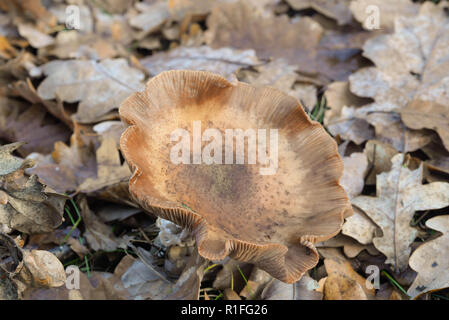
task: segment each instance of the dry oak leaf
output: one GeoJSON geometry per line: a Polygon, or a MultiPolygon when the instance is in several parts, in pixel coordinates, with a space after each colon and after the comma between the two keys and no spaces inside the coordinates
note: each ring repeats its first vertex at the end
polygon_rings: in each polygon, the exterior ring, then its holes
{"type": "Polygon", "coordinates": [[[299,99],[304,106],[310,110],[314,107],[317,101],[317,89],[315,85],[303,83],[299,83],[298,75],[296,72],[296,67],[288,64],[284,59],[278,59],[262,65],[253,67],[251,70],[242,70],[237,74],[240,81],[246,82],[256,86],[271,86],[299,99]]]}
{"type": "MultiPolygon", "coordinates": [[[[449,151],[449,103],[445,105],[429,101],[414,101],[405,107],[405,108],[401,110],[401,117],[407,127],[414,129],[421,129],[425,128],[435,130],[440,137],[447,151],[449,151]]],[[[448,90],[449,88],[449,75],[446,79],[448,90]]],[[[448,49],[449,47],[449,39],[448,41],[448,49]]]]}
{"type": "Polygon", "coordinates": [[[376,235],[379,228],[365,213],[356,207],[353,206],[353,215],[345,219],[342,229],[342,234],[346,235],[356,240],[363,245],[367,245],[372,243],[373,239],[376,235]]]}
{"type": "Polygon", "coordinates": [[[366,285],[366,280],[353,269],[349,261],[342,257],[336,256],[324,259],[324,263],[328,276],[324,284],[324,300],[368,300],[373,299],[375,292],[375,288],[369,289],[366,285]]]}
{"type": "Polygon", "coordinates": [[[345,140],[349,140],[354,142],[357,144],[362,144],[365,140],[373,139],[375,135],[373,127],[368,122],[363,119],[355,117],[356,109],[369,102],[367,100],[356,96],[349,91],[349,82],[334,82],[329,85],[325,92],[325,96],[327,103],[329,109],[325,111],[323,123],[333,136],[337,136],[338,135],[345,140]]]}
{"type": "Polygon", "coordinates": [[[66,275],[63,264],[61,262],[53,253],[43,250],[23,250],[23,258],[24,266],[18,275],[19,280],[29,286],[34,287],[42,287],[46,288],[59,287],[65,284],[66,280],[66,275]]]}
{"type": "Polygon", "coordinates": [[[367,157],[369,164],[369,173],[366,179],[366,184],[373,185],[376,183],[376,176],[383,172],[387,172],[391,170],[391,160],[398,152],[395,148],[388,144],[377,140],[369,140],[365,145],[364,153],[367,157]]]}
{"type": "MultiPolygon", "coordinates": [[[[380,140],[390,143],[399,151],[415,151],[430,142],[431,137],[427,132],[408,130],[404,145],[403,136],[404,130],[400,122],[400,112],[409,104],[420,106],[416,101],[426,101],[429,105],[436,104],[444,106],[449,105],[449,95],[447,95],[449,84],[449,20],[443,8],[443,2],[438,6],[430,2],[426,2],[420,7],[419,14],[415,17],[398,17],[395,21],[395,30],[393,34],[382,35],[367,41],[363,48],[365,56],[374,62],[375,66],[362,69],[349,77],[351,91],[358,96],[372,98],[375,102],[357,110],[358,117],[363,118],[376,127],[376,134],[380,140]]],[[[434,117],[435,127],[439,126],[437,117],[434,117]]],[[[425,127],[430,126],[427,119],[425,127]]],[[[438,111],[436,106],[434,111],[438,111]]]]}
{"type": "Polygon", "coordinates": [[[340,183],[347,193],[349,198],[351,199],[359,195],[362,191],[364,187],[364,179],[368,166],[368,161],[366,155],[363,153],[358,153],[356,152],[347,157],[343,157],[344,171],[343,175],[340,181],[340,183]]]}
{"type": "Polygon", "coordinates": [[[283,282],[276,279],[272,279],[266,286],[263,290],[261,296],[262,300],[322,300],[323,294],[315,290],[319,287],[317,282],[308,275],[304,275],[298,282],[292,284],[288,284],[283,282]]]}
{"type": "Polygon", "coordinates": [[[63,209],[67,197],[58,193],[41,183],[35,174],[30,177],[24,176],[24,170],[32,165],[31,161],[26,160],[22,162],[10,154],[19,147],[22,143],[15,143],[0,147],[0,189],[3,199],[0,205],[0,222],[8,226],[9,228],[18,230],[25,233],[38,233],[51,232],[62,223],[63,209]]]}
{"type": "Polygon", "coordinates": [[[27,170],[27,173],[36,174],[49,186],[59,192],[75,191],[80,184],[84,182],[87,178],[96,176],[97,168],[97,164],[93,145],[84,137],[84,127],[75,123],[74,132],[70,139],[70,147],[61,141],[55,143],[53,152],[47,156],[40,155],[35,153],[27,156],[36,162],[35,166],[27,170]]]}
{"type": "Polygon", "coordinates": [[[0,138],[4,139],[11,142],[20,141],[27,142],[18,151],[23,157],[32,152],[47,153],[52,152],[54,143],[58,141],[67,141],[70,135],[70,130],[64,125],[58,122],[51,121],[46,110],[40,105],[33,105],[31,106],[27,103],[23,103],[17,100],[0,97],[0,138]]]}
{"type": "Polygon", "coordinates": [[[242,68],[252,67],[260,63],[255,54],[254,50],[239,50],[228,48],[213,49],[207,46],[199,47],[179,47],[168,51],[155,54],[140,61],[143,66],[149,71],[151,75],[156,75],[164,71],[175,70],[194,70],[216,72],[229,80],[233,80],[235,72],[242,68]]]}
{"type": "Polygon", "coordinates": [[[127,183],[131,174],[129,167],[126,163],[121,164],[119,151],[117,148],[117,144],[113,138],[108,138],[103,140],[96,152],[97,174],[95,178],[90,177],[85,180],[79,185],[78,190],[84,193],[89,193],[100,190],[113,185],[123,183],[127,183]]]}
{"type": "Polygon", "coordinates": [[[92,60],[85,61],[79,60],[54,60],[40,67],[47,77],[39,86],[37,90],[39,96],[43,99],[48,100],[57,98],[67,102],[72,103],[80,101],[77,113],[72,116],[77,122],[84,123],[90,123],[104,120],[113,109],[117,109],[122,101],[133,92],[143,90],[144,87],[142,81],[145,75],[140,71],[130,67],[125,59],[107,59],[100,62],[92,60]]]}
{"type": "Polygon", "coordinates": [[[442,215],[430,219],[426,221],[426,226],[431,229],[436,230],[443,234],[439,237],[423,244],[416,249],[411,256],[409,262],[411,268],[419,273],[413,283],[407,292],[413,298],[424,293],[431,291],[443,289],[449,287],[449,237],[449,215],[442,215]]]}
{"type": "Polygon", "coordinates": [[[301,10],[311,8],[326,16],[336,20],[340,26],[342,25],[350,23],[352,19],[352,14],[350,10],[349,11],[349,6],[352,0],[287,0],[287,2],[293,9],[297,10],[301,10]]]}
{"type": "Polygon", "coordinates": [[[449,205],[449,183],[438,182],[422,185],[422,164],[417,170],[411,170],[403,165],[404,154],[397,154],[392,159],[392,168],[390,172],[385,172],[377,175],[376,193],[376,197],[366,196],[360,196],[351,200],[352,204],[363,210],[383,231],[383,236],[374,238],[373,242],[376,248],[384,254],[387,258],[386,262],[392,265],[397,270],[402,271],[407,268],[409,256],[411,251],[410,247],[417,235],[417,230],[409,225],[416,211],[439,209],[449,205]]]}
{"type": "Polygon", "coordinates": [[[258,57],[265,60],[283,58],[290,64],[296,67],[298,71],[308,78],[308,82],[319,84],[325,84],[333,80],[345,80],[351,73],[360,68],[361,64],[359,57],[360,48],[351,46],[342,48],[334,45],[344,40],[348,32],[326,32],[320,24],[309,17],[304,17],[292,23],[286,15],[279,16],[264,15],[254,7],[245,2],[237,2],[227,4],[214,8],[207,20],[208,29],[205,36],[207,44],[214,48],[225,47],[231,47],[239,49],[254,49],[258,57]],[[332,40],[338,38],[337,42],[332,40]]]}
{"type": "Polygon", "coordinates": [[[125,249],[127,246],[127,238],[117,238],[114,234],[111,226],[109,226],[102,222],[100,218],[89,208],[86,198],[83,196],[78,202],[78,203],[86,230],[84,236],[87,242],[92,249],[96,251],[100,250],[109,251],[113,251],[119,248],[125,249]]]}
{"type": "Polygon", "coordinates": [[[130,191],[144,208],[193,231],[201,256],[213,260],[221,260],[228,256],[239,260],[253,263],[280,280],[291,283],[296,281],[319,260],[313,244],[332,237],[340,230],[344,213],[351,211],[346,194],[338,183],[343,169],[335,142],[318,123],[310,120],[297,100],[274,88],[257,88],[241,82],[231,83],[219,75],[198,71],[166,71],[148,81],[145,92],[134,94],[121,105],[120,112],[123,120],[130,125],[121,137],[121,150],[125,158],[134,169],[134,173],[130,180],[130,191]],[[192,119],[199,119],[212,128],[279,128],[279,165],[275,175],[261,175],[259,171],[264,165],[222,165],[217,152],[211,165],[190,165],[173,163],[170,159],[170,136],[174,129],[182,128],[191,132],[193,126],[192,119]]]}
{"type": "Polygon", "coordinates": [[[396,18],[401,16],[404,17],[411,17],[417,15],[420,6],[410,0],[397,0],[393,1],[375,0],[354,0],[350,3],[349,7],[356,20],[360,22],[365,29],[369,30],[373,30],[373,26],[376,27],[374,19],[376,17],[380,18],[378,27],[382,29],[393,29],[396,18]]]}
{"type": "Polygon", "coordinates": [[[237,2],[224,5],[214,8],[207,21],[209,29],[206,33],[206,43],[214,48],[225,47],[232,47],[240,49],[254,49],[259,57],[263,59],[278,58],[285,58],[290,65],[299,66],[299,70],[307,74],[318,74],[317,55],[317,48],[324,30],[318,23],[307,17],[301,19],[295,23],[291,23],[286,16],[273,17],[275,16],[264,17],[252,6],[242,2],[237,2]]]}

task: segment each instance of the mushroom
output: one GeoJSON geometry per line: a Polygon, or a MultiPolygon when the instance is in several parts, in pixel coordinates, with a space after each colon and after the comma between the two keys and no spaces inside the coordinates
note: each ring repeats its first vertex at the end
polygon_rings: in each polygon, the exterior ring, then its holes
{"type": "Polygon", "coordinates": [[[345,190],[338,184],[343,170],[342,161],[337,151],[337,144],[318,122],[311,121],[297,99],[273,88],[261,88],[238,82],[232,83],[213,73],[198,71],[167,71],[149,80],[144,91],[133,94],[120,105],[120,116],[128,126],[122,135],[120,144],[123,155],[134,171],[129,183],[130,191],[143,208],[190,230],[195,237],[199,254],[208,260],[222,260],[227,257],[254,264],[281,281],[293,283],[299,280],[305,272],[317,264],[319,257],[314,243],[331,238],[340,231],[344,217],[353,213],[345,190]],[[258,142],[265,139],[269,148],[257,143],[257,158],[254,164],[254,148],[250,147],[250,134],[244,156],[239,155],[237,137],[230,144],[216,141],[239,129],[244,133],[251,129],[257,133],[258,142]],[[269,153],[277,150],[277,155],[264,162],[256,162],[269,153]],[[278,166],[271,172],[262,171],[274,164],[278,166]],[[177,145],[175,155],[183,154],[173,161],[173,149],[177,145]],[[268,136],[270,130],[277,134],[268,136]],[[227,157],[230,149],[232,159],[227,157]]]}

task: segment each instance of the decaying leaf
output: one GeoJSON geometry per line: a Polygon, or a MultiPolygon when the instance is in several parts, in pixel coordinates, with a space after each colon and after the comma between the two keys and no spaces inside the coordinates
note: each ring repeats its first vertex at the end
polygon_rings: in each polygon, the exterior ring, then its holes
{"type": "Polygon", "coordinates": [[[340,180],[341,184],[347,193],[349,198],[351,199],[358,195],[362,192],[364,185],[364,177],[368,167],[368,161],[366,155],[363,153],[353,153],[348,157],[343,157],[344,170],[342,178],[340,180]]]}
{"type": "Polygon", "coordinates": [[[354,214],[346,219],[343,225],[342,229],[342,233],[355,239],[362,244],[371,244],[376,234],[378,227],[365,213],[356,207],[353,207],[354,211],[354,214]]]}
{"type": "Polygon", "coordinates": [[[383,172],[387,172],[391,170],[391,161],[392,157],[398,153],[396,149],[388,144],[387,143],[383,143],[377,140],[369,140],[365,145],[364,152],[368,159],[370,170],[369,168],[369,173],[366,179],[366,183],[371,185],[375,184],[376,178],[377,175],[383,172]]]}
{"type": "Polygon", "coordinates": [[[368,103],[367,99],[363,99],[356,96],[349,91],[349,82],[334,82],[329,85],[325,93],[325,97],[329,108],[325,113],[324,118],[324,123],[328,130],[335,136],[339,135],[341,138],[355,142],[356,144],[360,144],[367,140],[374,138],[374,130],[370,124],[362,118],[356,118],[356,109],[368,103]]]}
{"type": "Polygon", "coordinates": [[[228,79],[232,80],[235,72],[241,68],[254,66],[260,63],[255,55],[254,50],[238,50],[227,48],[213,49],[207,46],[196,47],[198,48],[188,47],[182,47],[176,48],[167,52],[156,54],[142,60],[142,65],[149,71],[151,75],[156,75],[164,71],[173,70],[192,70],[209,71],[217,73],[228,79]]]}
{"type": "Polygon", "coordinates": [[[262,299],[265,300],[322,300],[323,296],[322,293],[315,291],[319,287],[318,283],[307,275],[304,275],[298,282],[291,284],[287,284],[276,279],[272,279],[265,288],[262,293],[262,299]]]}
{"type": "Polygon", "coordinates": [[[426,226],[443,234],[439,237],[423,244],[414,251],[410,258],[409,264],[418,274],[415,280],[407,292],[411,297],[415,297],[421,294],[431,291],[443,289],[449,287],[449,256],[446,254],[449,250],[449,215],[442,215],[430,219],[426,222],[426,226]]]}
{"type": "Polygon", "coordinates": [[[54,254],[44,250],[23,250],[23,257],[24,267],[20,272],[18,276],[21,282],[33,287],[44,287],[48,288],[53,287],[58,287],[64,285],[66,280],[66,275],[63,264],[60,261],[54,254]]]}
{"type": "Polygon", "coordinates": [[[97,250],[111,251],[115,250],[120,247],[126,249],[127,245],[127,241],[126,237],[118,238],[115,236],[111,227],[103,223],[98,216],[93,213],[89,207],[86,198],[82,197],[79,201],[79,207],[81,211],[82,218],[84,222],[86,229],[84,235],[90,247],[94,250],[99,251],[97,250]]]}
{"type": "Polygon", "coordinates": [[[438,182],[422,185],[422,165],[416,170],[409,170],[403,162],[404,158],[404,154],[397,154],[392,159],[392,171],[377,175],[376,193],[376,197],[364,196],[359,196],[351,200],[352,204],[363,210],[383,231],[383,236],[374,238],[373,242],[377,249],[383,253],[387,258],[386,263],[392,264],[396,270],[405,270],[408,264],[408,261],[411,250],[410,246],[417,234],[417,230],[410,225],[413,216],[416,211],[438,209],[449,205],[449,183],[438,182]]]}
{"type": "Polygon", "coordinates": [[[58,141],[66,141],[69,136],[69,131],[67,127],[60,123],[54,123],[47,118],[48,114],[42,106],[36,105],[31,106],[25,103],[12,99],[0,97],[0,138],[10,142],[21,141],[27,143],[18,150],[20,154],[25,156],[31,152],[49,153],[53,148],[54,143],[58,141]]]}
{"type": "Polygon", "coordinates": [[[41,183],[35,174],[30,177],[24,176],[24,170],[33,164],[29,161],[21,161],[10,154],[22,145],[19,143],[15,143],[0,147],[0,189],[4,197],[4,199],[0,205],[0,222],[11,228],[27,233],[34,233],[51,232],[62,223],[63,207],[67,196],[55,192],[55,191],[41,183]]]}
{"type": "Polygon", "coordinates": [[[61,141],[56,142],[51,156],[40,156],[36,154],[28,156],[36,162],[36,166],[26,171],[29,173],[36,174],[48,185],[59,192],[75,191],[79,185],[89,177],[95,177],[97,164],[93,145],[88,142],[84,135],[84,127],[75,124],[74,132],[70,140],[70,147],[61,141]]]}
{"type": "Polygon", "coordinates": [[[287,3],[291,5],[293,9],[298,10],[309,8],[315,9],[317,11],[333,19],[337,20],[338,24],[345,24],[349,23],[352,19],[352,15],[349,6],[352,0],[287,0],[287,3]]]}
{"type": "Polygon", "coordinates": [[[301,71],[307,74],[316,74],[318,71],[316,59],[318,45],[324,29],[316,22],[309,18],[305,17],[294,23],[290,23],[286,16],[274,17],[264,17],[256,10],[252,7],[242,2],[237,2],[214,8],[211,15],[207,21],[209,28],[206,35],[206,40],[209,45],[214,48],[227,47],[232,47],[240,49],[254,49],[259,57],[263,59],[276,58],[284,58],[291,64],[299,67],[301,71]]]}
{"type": "Polygon", "coordinates": [[[376,28],[389,29],[393,29],[396,18],[401,16],[408,17],[412,17],[418,13],[419,6],[410,0],[397,0],[393,1],[371,0],[353,0],[349,6],[356,20],[360,22],[365,29],[370,30],[376,28]],[[378,25],[374,19],[379,18],[378,25]]]}
{"type": "Polygon", "coordinates": [[[253,67],[257,71],[251,70],[244,70],[239,73],[238,77],[240,81],[244,81],[256,86],[271,86],[283,91],[290,95],[298,98],[304,106],[310,110],[314,107],[317,101],[317,89],[315,85],[306,83],[300,83],[298,75],[296,72],[296,67],[289,64],[283,59],[278,59],[259,66],[253,67]]]}
{"type": "Polygon", "coordinates": [[[324,284],[324,300],[366,300],[374,298],[374,288],[368,289],[366,285],[366,279],[359,275],[352,267],[349,261],[339,257],[334,257],[330,258],[326,258],[324,262],[328,276],[324,284]]]}
{"type": "Polygon", "coordinates": [[[88,193],[96,191],[112,185],[119,184],[123,182],[127,183],[128,180],[131,174],[129,167],[126,163],[121,164],[119,152],[116,143],[112,137],[104,140],[96,151],[97,173],[96,178],[86,178],[77,189],[83,192],[88,193]]]}
{"type": "MultiPolygon", "coordinates": [[[[358,116],[364,118],[376,128],[376,136],[382,141],[390,143],[399,151],[415,151],[430,142],[431,135],[424,131],[410,130],[406,131],[400,121],[401,111],[409,104],[413,106],[419,101],[426,101],[429,105],[436,104],[445,106],[449,105],[449,98],[445,93],[449,85],[448,72],[449,21],[443,9],[444,2],[438,6],[430,2],[426,2],[420,7],[419,14],[415,17],[397,17],[395,25],[395,33],[387,35],[382,35],[367,41],[363,48],[363,55],[373,61],[376,66],[363,69],[350,76],[350,87],[352,92],[359,96],[373,98],[375,102],[357,110],[358,116]]],[[[429,127],[429,118],[426,118],[424,127],[429,127]]],[[[439,123],[435,122],[433,127],[440,127],[444,122],[439,123]]]]}
{"type": "Polygon", "coordinates": [[[75,120],[81,123],[88,123],[101,121],[110,117],[110,113],[113,109],[117,109],[121,102],[133,92],[140,91],[144,88],[142,82],[144,76],[142,72],[136,69],[129,67],[126,59],[107,59],[100,62],[92,60],[69,60],[65,61],[61,60],[54,60],[40,67],[47,77],[38,87],[37,92],[41,98],[47,100],[59,98],[64,101],[73,103],[80,101],[77,113],[73,116],[75,120]]]}

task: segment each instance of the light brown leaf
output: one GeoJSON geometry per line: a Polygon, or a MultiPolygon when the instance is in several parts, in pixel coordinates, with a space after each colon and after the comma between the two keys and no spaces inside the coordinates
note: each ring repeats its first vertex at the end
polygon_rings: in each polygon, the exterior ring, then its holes
{"type": "Polygon", "coordinates": [[[24,176],[24,170],[32,165],[31,161],[27,160],[25,161],[19,160],[10,154],[20,146],[20,142],[0,147],[0,189],[7,198],[3,200],[4,204],[0,204],[0,222],[8,226],[9,228],[18,230],[25,233],[37,233],[50,232],[62,223],[63,209],[66,198],[66,196],[57,193],[40,182],[35,174],[30,177],[24,176]]]}
{"type": "Polygon", "coordinates": [[[410,223],[415,211],[439,209],[449,205],[449,183],[438,182],[422,185],[422,164],[417,170],[411,170],[403,165],[404,154],[397,154],[392,159],[392,171],[383,173],[377,175],[376,197],[366,196],[360,196],[353,199],[352,204],[363,210],[383,231],[383,236],[374,238],[373,242],[377,249],[383,253],[387,258],[386,263],[392,264],[395,269],[402,271],[406,269],[411,250],[410,246],[417,234],[417,230],[410,225],[410,223]]]}
{"type": "Polygon", "coordinates": [[[169,51],[156,54],[146,58],[140,61],[143,66],[154,76],[164,71],[173,70],[195,70],[215,72],[232,81],[235,72],[242,68],[252,67],[260,63],[257,58],[253,50],[239,50],[228,48],[213,49],[207,46],[195,47],[179,47],[169,51]]]}
{"type": "MultiPolygon", "coordinates": [[[[430,142],[431,135],[425,131],[405,130],[400,121],[400,113],[407,105],[417,101],[425,101],[430,104],[449,105],[449,97],[443,93],[447,91],[449,81],[448,72],[449,22],[443,9],[444,2],[437,6],[429,1],[420,6],[419,14],[415,17],[396,17],[395,30],[394,34],[384,35],[368,40],[364,46],[364,56],[373,61],[376,66],[362,69],[350,76],[350,87],[352,92],[359,96],[373,98],[375,102],[357,110],[358,117],[365,119],[376,128],[376,136],[382,141],[390,143],[399,151],[415,151],[430,142]]],[[[435,123],[435,127],[441,126],[435,123]]],[[[425,127],[429,127],[427,122],[425,127]]]]}
{"type": "Polygon", "coordinates": [[[355,142],[356,144],[360,144],[367,140],[374,138],[374,130],[370,124],[364,120],[355,116],[356,109],[367,103],[367,100],[356,96],[349,91],[349,82],[333,82],[328,87],[325,93],[327,104],[330,109],[325,111],[324,120],[324,125],[327,127],[331,134],[335,136],[339,135],[341,138],[355,142]]]}
{"type": "Polygon", "coordinates": [[[48,100],[58,98],[64,101],[72,103],[80,101],[77,112],[74,116],[75,120],[82,123],[86,123],[97,122],[108,118],[110,112],[118,107],[122,101],[132,93],[143,90],[144,87],[142,83],[144,76],[142,72],[136,69],[129,67],[125,59],[107,59],[100,62],[92,60],[70,60],[66,61],[60,60],[54,60],[42,66],[41,69],[47,77],[38,87],[37,92],[42,99],[48,100]]]}
{"type": "Polygon", "coordinates": [[[449,257],[447,253],[449,252],[449,215],[442,215],[430,219],[426,222],[426,226],[442,233],[440,237],[429,241],[423,244],[416,249],[411,256],[409,263],[412,269],[418,272],[418,274],[415,280],[407,292],[413,298],[419,295],[430,291],[442,289],[449,287],[449,257]]]}
{"type": "Polygon", "coordinates": [[[301,10],[311,8],[321,13],[326,16],[331,18],[337,20],[339,25],[348,24],[352,19],[352,15],[349,6],[352,0],[287,0],[287,2],[293,9],[297,10],[301,10]]]}
{"type": "Polygon", "coordinates": [[[374,16],[374,10],[378,9],[379,17],[379,27],[383,29],[393,29],[395,20],[396,18],[401,16],[406,17],[412,17],[418,13],[419,6],[410,0],[397,0],[389,2],[386,2],[382,0],[355,0],[351,2],[349,7],[356,20],[360,22],[364,28],[370,30],[370,16],[374,16]]]}
{"type": "Polygon", "coordinates": [[[365,154],[355,152],[357,153],[353,153],[348,157],[343,157],[344,170],[342,178],[340,179],[340,183],[347,193],[349,198],[351,199],[358,195],[362,192],[364,185],[364,179],[368,166],[368,162],[367,158],[365,154]]]}
{"type": "Polygon", "coordinates": [[[324,263],[328,276],[324,284],[324,300],[366,300],[373,299],[375,293],[374,289],[368,289],[366,285],[366,279],[359,275],[352,267],[349,261],[338,257],[333,257],[324,259],[324,263]]]}

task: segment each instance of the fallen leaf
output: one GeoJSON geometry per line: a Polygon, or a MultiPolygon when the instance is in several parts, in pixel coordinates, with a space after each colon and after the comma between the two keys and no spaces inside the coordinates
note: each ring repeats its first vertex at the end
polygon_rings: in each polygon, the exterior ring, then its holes
{"type": "Polygon", "coordinates": [[[352,0],[291,0],[287,0],[287,2],[293,9],[297,10],[301,10],[311,8],[321,13],[326,16],[331,18],[337,20],[339,25],[348,24],[352,19],[352,15],[349,6],[352,0]]]}
{"type": "Polygon", "coordinates": [[[393,29],[395,20],[398,17],[413,17],[418,13],[419,5],[409,0],[397,0],[393,2],[387,2],[380,0],[355,0],[350,3],[349,7],[356,20],[360,22],[365,29],[372,30],[372,26],[375,21],[373,21],[373,17],[379,17],[379,28],[386,29],[393,29]]]}
{"type": "Polygon", "coordinates": [[[366,179],[366,184],[373,185],[375,184],[377,175],[383,172],[387,172],[391,170],[391,161],[392,157],[398,153],[396,149],[388,144],[387,143],[383,143],[377,140],[369,140],[365,145],[364,153],[367,157],[369,164],[369,173],[366,179]]]}
{"type": "MultiPolygon", "coordinates": [[[[431,139],[431,135],[427,131],[407,130],[401,123],[401,111],[408,105],[418,101],[425,101],[430,104],[449,105],[449,98],[444,94],[449,83],[447,70],[449,65],[447,61],[449,40],[449,24],[444,9],[444,2],[437,6],[429,1],[420,6],[419,14],[415,17],[397,17],[394,34],[382,35],[367,41],[363,48],[363,55],[373,61],[376,66],[362,69],[349,77],[351,91],[358,96],[372,98],[375,102],[364,107],[358,109],[358,116],[365,119],[376,128],[376,136],[382,141],[390,143],[399,151],[414,151],[426,145],[431,139]]],[[[428,118],[425,126],[428,127],[428,118]]]]}
{"type": "Polygon", "coordinates": [[[67,141],[70,134],[68,128],[64,125],[51,120],[47,112],[42,106],[36,105],[30,106],[29,104],[23,103],[17,100],[0,97],[0,138],[10,142],[22,141],[26,143],[17,151],[24,156],[32,152],[48,153],[52,151],[54,143],[58,141],[67,141]]]}
{"type": "Polygon", "coordinates": [[[343,175],[340,180],[340,185],[344,188],[350,199],[351,199],[358,195],[362,192],[364,185],[364,177],[368,167],[368,161],[366,155],[363,153],[353,153],[348,157],[343,157],[344,170],[343,175]]]}
{"type": "Polygon", "coordinates": [[[40,67],[42,71],[47,77],[38,87],[37,92],[42,99],[48,100],[58,98],[64,101],[72,103],[80,101],[77,113],[73,116],[76,121],[82,123],[89,123],[104,120],[113,109],[117,109],[121,102],[131,94],[137,91],[141,91],[145,88],[142,83],[144,76],[142,72],[136,69],[129,67],[126,59],[107,59],[100,62],[90,60],[86,61],[80,60],[54,60],[40,67]]]}
{"type": "Polygon", "coordinates": [[[206,33],[206,41],[212,48],[229,47],[240,49],[254,49],[259,57],[263,59],[276,58],[284,58],[290,64],[298,67],[300,71],[309,74],[318,74],[318,68],[316,60],[317,52],[317,47],[323,32],[323,28],[318,23],[307,17],[301,19],[295,23],[291,23],[286,16],[272,17],[265,17],[251,6],[242,2],[231,3],[214,8],[207,21],[209,29],[206,33]],[[297,30],[301,30],[300,34],[297,30]]]}
{"type": "Polygon", "coordinates": [[[80,209],[82,218],[85,225],[86,230],[84,236],[87,242],[92,249],[96,251],[100,250],[109,251],[113,251],[119,248],[126,249],[128,241],[127,241],[126,237],[118,238],[113,233],[112,227],[105,224],[101,221],[99,217],[92,212],[88,205],[87,201],[85,197],[81,197],[78,201],[78,205],[80,209]]]}
{"type": "Polygon", "coordinates": [[[360,243],[366,245],[372,243],[373,239],[377,233],[378,227],[365,213],[356,207],[352,206],[354,211],[353,215],[345,219],[342,229],[342,234],[346,235],[357,240],[360,243]]]}
{"type": "Polygon", "coordinates": [[[373,242],[376,248],[384,254],[387,258],[386,263],[390,264],[397,270],[402,271],[406,269],[411,250],[410,245],[416,237],[417,233],[416,229],[410,225],[413,216],[416,211],[439,209],[449,205],[449,183],[438,182],[422,185],[422,164],[417,170],[410,170],[403,164],[404,154],[397,154],[392,159],[392,167],[391,171],[377,175],[376,193],[376,197],[366,196],[359,196],[351,200],[352,204],[363,210],[383,231],[383,236],[374,238],[373,242]]]}
{"type": "Polygon", "coordinates": [[[356,96],[349,91],[349,82],[334,82],[330,84],[325,92],[325,96],[329,110],[326,110],[323,122],[332,135],[337,136],[338,134],[341,138],[355,142],[356,144],[360,144],[367,140],[374,138],[374,130],[370,124],[364,120],[355,116],[355,112],[357,108],[362,106],[367,103],[367,100],[356,96]]]}
{"type": "Polygon", "coordinates": [[[34,287],[44,287],[48,288],[55,287],[59,287],[65,284],[66,278],[66,274],[63,265],[57,257],[48,251],[42,250],[24,250],[23,255],[24,269],[23,267],[18,275],[18,279],[29,286],[34,287]]]}
{"type": "Polygon", "coordinates": [[[173,70],[195,70],[215,72],[232,81],[235,72],[242,68],[254,66],[260,63],[255,54],[254,50],[238,50],[227,48],[213,49],[207,46],[202,46],[197,48],[189,47],[179,47],[169,51],[156,54],[146,58],[140,61],[143,66],[154,76],[164,71],[173,70]]]}
{"type": "Polygon", "coordinates": [[[272,62],[251,68],[255,70],[242,70],[238,75],[239,80],[249,83],[256,86],[271,86],[283,91],[286,93],[299,99],[304,106],[310,110],[314,107],[317,102],[317,88],[313,84],[298,83],[299,79],[298,75],[296,72],[296,67],[288,64],[284,59],[277,59],[272,62]]]}
{"type": "Polygon", "coordinates": [[[368,289],[366,285],[366,279],[359,275],[352,267],[349,261],[338,257],[331,258],[325,258],[324,263],[328,276],[324,285],[324,300],[368,300],[373,299],[375,292],[375,288],[368,289]]]}
{"type": "Polygon", "coordinates": [[[410,258],[409,263],[412,269],[418,272],[418,274],[415,280],[407,292],[412,298],[414,298],[424,293],[443,289],[449,287],[449,274],[447,271],[449,268],[449,256],[445,253],[449,252],[449,215],[443,215],[434,217],[426,221],[426,226],[431,229],[436,230],[443,234],[439,237],[429,241],[418,247],[413,253],[410,258]]]}
{"type": "Polygon", "coordinates": [[[24,170],[32,165],[29,160],[23,161],[11,155],[12,152],[22,145],[19,143],[15,143],[0,147],[0,189],[7,198],[6,203],[0,205],[0,223],[6,224],[9,227],[28,234],[36,233],[51,232],[62,223],[63,209],[66,198],[66,196],[57,193],[50,188],[41,183],[35,174],[30,177],[24,176],[24,170]]]}
{"type": "Polygon", "coordinates": [[[322,300],[323,296],[322,293],[317,292],[316,290],[319,286],[318,283],[307,275],[305,275],[297,282],[292,284],[288,284],[283,282],[276,279],[272,279],[265,288],[262,293],[262,299],[265,300],[322,300]]]}
{"type": "MultiPolygon", "coordinates": [[[[449,104],[444,105],[429,101],[413,101],[400,111],[402,119],[407,127],[414,129],[424,129],[422,128],[432,129],[436,131],[440,137],[447,151],[449,151],[449,104]]],[[[447,85],[449,88],[449,77],[446,78],[447,85]]],[[[449,45],[449,38],[448,40],[448,47],[449,45]]]]}
{"type": "Polygon", "coordinates": [[[127,163],[121,164],[120,157],[116,142],[111,137],[103,140],[96,152],[97,172],[96,178],[88,178],[79,185],[78,190],[85,193],[91,193],[103,189],[112,185],[123,183],[128,183],[131,172],[127,163]]]}
{"type": "Polygon", "coordinates": [[[20,35],[28,40],[31,45],[35,48],[40,48],[48,46],[54,43],[54,38],[44,33],[37,29],[34,25],[30,24],[19,24],[18,30],[19,30],[20,35]]]}

